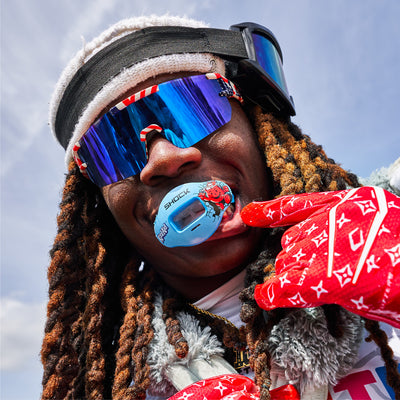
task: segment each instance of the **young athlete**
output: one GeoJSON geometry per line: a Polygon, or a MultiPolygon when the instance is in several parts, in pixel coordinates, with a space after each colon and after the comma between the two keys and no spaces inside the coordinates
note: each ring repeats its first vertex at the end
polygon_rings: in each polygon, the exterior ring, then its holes
{"type": "Polygon", "coordinates": [[[290,121],[295,109],[284,79],[280,46],[271,32],[259,25],[245,22],[225,30],[207,28],[197,21],[169,16],[132,18],[118,22],[88,44],[69,63],[58,82],[51,103],[51,127],[66,152],[68,171],[58,218],[58,231],[50,257],[48,316],[42,350],[44,370],[42,399],[160,399],[175,398],[210,399],[271,398],[280,399],[399,398],[400,382],[396,358],[387,340],[396,345],[399,316],[399,198],[380,188],[360,187],[357,177],[341,168],[290,121]]]}

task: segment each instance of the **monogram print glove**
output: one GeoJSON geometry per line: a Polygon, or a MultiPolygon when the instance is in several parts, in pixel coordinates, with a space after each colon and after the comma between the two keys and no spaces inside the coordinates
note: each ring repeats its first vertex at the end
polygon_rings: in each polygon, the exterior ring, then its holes
{"type": "Polygon", "coordinates": [[[282,237],[282,249],[276,260],[276,274],[264,283],[256,287],[255,298],[260,307],[267,310],[282,307],[312,307],[327,304],[337,304],[361,316],[386,322],[396,327],[400,327],[400,198],[380,188],[374,187],[364,187],[355,189],[333,192],[313,193],[285,196],[271,201],[251,203],[242,210],[242,219],[248,225],[267,228],[286,226],[291,226],[282,237]]]}
{"type": "MultiPolygon", "coordinates": [[[[168,399],[171,400],[185,400],[189,399],[198,400],[259,400],[259,395],[258,388],[250,378],[236,374],[227,374],[205,379],[192,384],[168,399]]],[[[270,391],[271,400],[300,400],[297,390],[291,385],[285,385],[270,391]]]]}

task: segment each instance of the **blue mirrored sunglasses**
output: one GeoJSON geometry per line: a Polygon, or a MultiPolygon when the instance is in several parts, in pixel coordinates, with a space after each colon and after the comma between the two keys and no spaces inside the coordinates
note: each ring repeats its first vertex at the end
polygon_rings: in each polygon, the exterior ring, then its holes
{"type": "Polygon", "coordinates": [[[230,121],[232,110],[229,100],[230,96],[242,100],[234,85],[225,78],[218,74],[208,74],[181,78],[150,87],[126,99],[114,107],[94,123],[74,147],[74,157],[81,170],[85,174],[97,185],[101,187],[127,178],[136,175],[143,169],[147,162],[147,150],[146,135],[152,131],[157,131],[166,139],[176,146],[182,148],[190,147],[217,130],[230,121]]]}

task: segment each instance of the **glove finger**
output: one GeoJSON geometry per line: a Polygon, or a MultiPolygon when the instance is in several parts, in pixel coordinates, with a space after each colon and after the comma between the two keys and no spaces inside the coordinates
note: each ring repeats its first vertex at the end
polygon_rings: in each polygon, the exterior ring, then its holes
{"type": "MultiPolygon", "coordinates": [[[[184,398],[202,399],[206,398],[210,400],[221,400],[229,397],[230,394],[234,394],[240,391],[245,397],[241,397],[244,399],[257,399],[258,393],[258,389],[252,380],[248,377],[237,374],[225,374],[204,379],[186,387],[168,399],[171,400],[178,400],[184,398]],[[220,389],[215,390],[216,386],[220,389]]],[[[240,397],[234,397],[234,399],[240,399],[240,397]]]]}
{"type": "Polygon", "coordinates": [[[303,221],[318,210],[329,204],[338,203],[348,191],[339,191],[337,192],[305,193],[301,194],[285,196],[273,200],[260,202],[253,202],[244,207],[241,213],[241,217],[245,224],[256,227],[273,227],[293,225],[303,221]]]}
{"type": "Polygon", "coordinates": [[[313,307],[321,304],[317,303],[306,301],[302,292],[302,287],[304,276],[302,271],[307,270],[308,262],[301,262],[297,265],[288,266],[286,271],[269,278],[265,283],[256,285],[254,297],[258,305],[263,309],[268,311],[277,308],[298,308],[313,307]]]}
{"type": "Polygon", "coordinates": [[[248,393],[242,390],[243,391],[237,391],[230,394],[220,399],[222,400],[259,400],[259,395],[257,394],[248,393]]]}

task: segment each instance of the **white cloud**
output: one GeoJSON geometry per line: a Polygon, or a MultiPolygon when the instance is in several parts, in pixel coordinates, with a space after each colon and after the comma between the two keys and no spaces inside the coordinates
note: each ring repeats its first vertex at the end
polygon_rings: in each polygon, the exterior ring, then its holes
{"type": "Polygon", "coordinates": [[[23,302],[12,297],[2,297],[0,300],[0,326],[1,362],[0,367],[2,371],[11,371],[22,370],[30,366],[35,360],[38,362],[43,334],[45,315],[45,304],[41,303],[23,302]]]}

